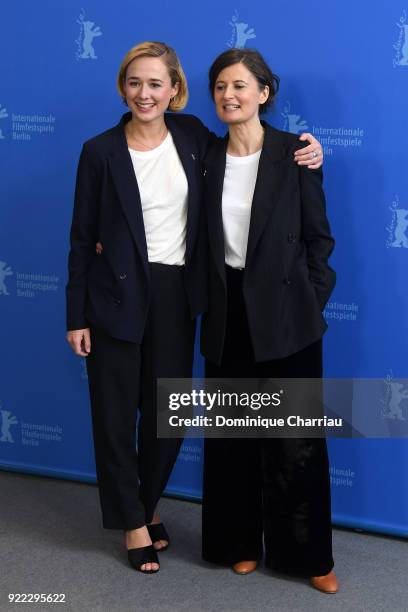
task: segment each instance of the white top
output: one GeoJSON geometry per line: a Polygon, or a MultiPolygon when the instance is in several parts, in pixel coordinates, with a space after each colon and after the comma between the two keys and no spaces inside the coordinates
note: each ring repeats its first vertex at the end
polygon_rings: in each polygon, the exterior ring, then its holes
{"type": "Polygon", "coordinates": [[[222,199],[222,212],[225,250],[225,263],[231,267],[241,269],[245,268],[245,264],[252,203],[261,152],[260,150],[255,153],[247,156],[237,157],[226,154],[226,168],[224,180],[222,199]]]}
{"type": "Polygon", "coordinates": [[[129,149],[140,193],[149,261],[171,265],[183,265],[185,261],[188,185],[184,170],[178,155],[170,131],[159,146],[149,151],[143,152],[129,149]]]}

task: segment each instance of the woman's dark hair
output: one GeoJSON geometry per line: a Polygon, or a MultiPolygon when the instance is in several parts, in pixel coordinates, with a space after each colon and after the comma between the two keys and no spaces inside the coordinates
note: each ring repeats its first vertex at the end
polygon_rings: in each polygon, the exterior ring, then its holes
{"type": "Polygon", "coordinates": [[[241,63],[252,73],[257,80],[261,91],[267,86],[269,87],[269,96],[265,103],[261,104],[259,110],[260,114],[266,112],[271,105],[279,89],[280,78],[273,73],[260,53],[254,49],[249,49],[233,48],[220,54],[214,61],[209,71],[209,87],[212,98],[214,99],[214,91],[216,82],[219,75],[222,70],[234,64],[241,63]]]}

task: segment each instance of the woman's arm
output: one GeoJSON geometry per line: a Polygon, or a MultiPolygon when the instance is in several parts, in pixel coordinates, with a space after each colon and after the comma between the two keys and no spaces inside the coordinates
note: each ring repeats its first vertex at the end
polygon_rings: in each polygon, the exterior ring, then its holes
{"type": "Polygon", "coordinates": [[[306,246],[307,257],[310,279],[315,289],[320,308],[323,310],[333,290],[336,280],[336,275],[333,269],[329,266],[328,261],[334,247],[334,243],[326,213],[326,203],[322,185],[323,176],[321,169],[312,170],[304,166],[299,168],[299,177],[302,212],[302,238],[306,246]]]}
{"type": "Polygon", "coordinates": [[[200,162],[204,159],[207,151],[211,146],[211,145],[217,141],[220,137],[210,130],[199,118],[194,115],[190,116],[193,117],[197,134],[200,153],[200,162]]]}
{"type": "Polygon", "coordinates": [[[80,156],[77,172],[74,208],[70,236],[70,249],[68,261],[68,270],[69,276],[66,289],[67,305],[67,330],[80,330],[89,327],[84,315],[87,290],[87,272],[91,261],[95,255],[95,244],[98,238],[99,200],[101,168],[101,164],[96,154],[91,148],[90,143],[85,143],[80,156]]]}

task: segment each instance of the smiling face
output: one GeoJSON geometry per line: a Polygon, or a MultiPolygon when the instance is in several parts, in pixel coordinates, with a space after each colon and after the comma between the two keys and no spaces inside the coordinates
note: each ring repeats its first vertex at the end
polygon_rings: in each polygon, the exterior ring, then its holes
{"type": "Polygon", "coordinates": [[[214,91],[214,100],[217,114],[220,120],[228,124],[244,123],[259,116],[259,105],[264,103],[267,99],[269,94],[269,87],[267,86],[261,89],[257,79],[246,67],[243,63],[236,63],[223,69],[219,74],[215,82],[214,91]]]}
{"type": "Polygon", "coordinates": [[[150,122],[162,117],[169,105],[170,99],[178,93],[179,85],[176,83],[173,87],[167,67],[163,61],[159,58],[153,57],[140,57],[133,60],[127,67],[123,89],[126,102],[135,119],[145,122],[150,122]]]}

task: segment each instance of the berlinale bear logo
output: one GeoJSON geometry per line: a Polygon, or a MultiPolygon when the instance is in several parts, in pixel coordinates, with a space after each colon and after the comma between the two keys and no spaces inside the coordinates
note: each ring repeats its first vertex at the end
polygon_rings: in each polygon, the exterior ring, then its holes
{"type": "Polygon", "coordinates": [[[7,276],[11,276],[13,273],[11,267],[6,264],[6,262],[0,261],[0,295],[10,295],[8,291],[5,283],[5,279],[7,276]]]}
{"type": "MultiPolygon", "coordinates": [[[[17,424],[18,422],[15,416],[9,411],[0,409],[1,420],[1,424],[0,433],[1,433],[0,440],[1,442],[5,442],[14,443],[14,440],[11,434],[10,429],[11,425],[17,424]]],[[[0,406],[1,409],[1,403],[0,406]]]]}
{"type": "Polygon", "coordinates": [[[407,15],[405,10],[396,25],[399,28],[398,37],[396,41],[393,46],[395,53],[393,60],[393,66],[408,66],[408,34],[407,15]]]}
{"type": "MultiPolygon", "coordinates": [[[[8,117],[8,113],[6,108],[2,107],[1,103],[0,105],[0,119],[3,119],[8,117]]],[[[2,129],[0,129],[0,139],[4,139],[5,138],[2,132],[2,129]]]]}
{"type": "Polygon", "coordinates": [[[302,119],[300,115],[291,112],[291,105],[289,101],[287,101],[284,107],[282,114],[284,121],[283,130],[296,134],[300,134],[308,129],[308,126],[306,121],[302,119]]]}
{"type": "Polygon", "coordinates": [[[396,195],[392,204],[389,208],[392,214],[392,218],[391,221],[387,227],[388,238],[386,244],[387,247],[400,248],[408,248],[408,238],[407,234],[408,224],[408,209],[401,207],[399,196],[396,195]]]}
{"type": "Polygon", "coordinates": [[[383,405],[382,414],[383,418],[398,420],[408,420],[404,413],[406,410],[405,402],[408,398],[408,390],[407,386],[397,380],[394,380],[392,373],[387,376],[385,382],[385,397],[381,402],[383,405]]]}
{"type": "Polygon", "coordinates": [[[256,37],[255,33],[254,28],[248,27],[248,24],[243,22],[239,21],[239,15],[236,9],[234,14],[231,18],[230,24],[232,28],[232,33],[231,38],[227,45],[232,48],[244,48],[247,41],[256,37]]]}
{"type": "Polygon", "coordinates": [[[77,51],[76,55],[77,59],[97,59],[93,45],[93,41],[95,37],[99,37],[103,34],[99,27],[99,26],[94,27],[95,23],[92,21],[85,20],[85,13],[83,9],[77,22],[80,26],[80,33],[78,38],[76,41],[77,47],[77,51]]]}

